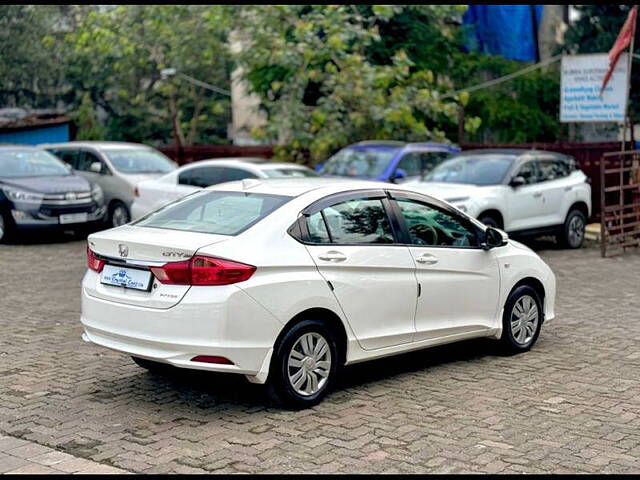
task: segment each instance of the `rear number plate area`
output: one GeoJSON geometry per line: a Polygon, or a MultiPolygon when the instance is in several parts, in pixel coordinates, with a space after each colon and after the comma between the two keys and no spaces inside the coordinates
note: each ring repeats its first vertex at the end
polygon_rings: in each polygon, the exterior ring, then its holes
{"type": "Polygon", "coordinates": [[[101,274],[101,283],[106,285],[117,286],[136,290],[149,291],[151,285],[152,275],[150,271],[112,265],[105,265],[101,274]]]}

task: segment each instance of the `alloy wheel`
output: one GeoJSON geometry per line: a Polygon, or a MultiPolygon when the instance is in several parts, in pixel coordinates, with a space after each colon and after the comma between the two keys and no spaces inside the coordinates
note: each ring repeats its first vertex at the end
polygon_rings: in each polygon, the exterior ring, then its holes
{"type": "Polygon", "coordinates": [[[531,341],[537,330],[539,319],[539,313],[537,305],[534,299],[528,295],[524,295],[518,299],[513,308],[510,319],[511,323],[511,332],[514,340],[521,345],[526,345],[531,341]]]}
{"type": "Polygon", "coordinates": [[[127,210],[122,206],[116,206],[113,211],[111,218],[113,227],[119,227],[129,222],[127,210]]]}
{"type": "Polygon", "coordinates": [[[312,332],[303,335],[295,342],[288,356],[287,369],[290,384],[296,393],[302,396],[311,396],[322,390],[327,382],[331,368],[331,352],[327,341],[322,335],[312,332]]]}
{"type": "Polygon", "coordinates": [[[575,247],[581,244],[584,234],[585,224],[583,220],[579,215],[574,215],[571,219],[568,226],[568,237],[570,245],[575,247]]]}

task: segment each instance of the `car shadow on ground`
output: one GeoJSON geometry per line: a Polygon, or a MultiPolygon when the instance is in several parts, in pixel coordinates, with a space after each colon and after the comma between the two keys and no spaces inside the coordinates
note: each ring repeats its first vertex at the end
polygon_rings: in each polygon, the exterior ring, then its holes
{"type": "MultiPolygon", "coordinates": [[[[163,365],[158,371],[147,371],[140,369],[140,375],[127,376],[102,384],[100,389],[92,394],[95,400],[108,402],[119,396],[124,391],[138,390],[144,397],[144,401],[155,408],[180,408],[208,410],[212,413],[220,411],[241,411],[249,413],[262,410],[277,411],[286,410],[271,399],[265,386],[248,383],[243,375],[229,374],[183,369],[163,365]]],[[[341,371],[334,387],[334,393],[342,395],[330,395],[330,401],[341,403],[350,399],[353,395],[344,391],[409,373],[425,372],[434,367],[456,362],[473,360],[489,356],[502,355],[499,343],[489,339],[474,339],[392,356],[348,366],[341,371]]]]}

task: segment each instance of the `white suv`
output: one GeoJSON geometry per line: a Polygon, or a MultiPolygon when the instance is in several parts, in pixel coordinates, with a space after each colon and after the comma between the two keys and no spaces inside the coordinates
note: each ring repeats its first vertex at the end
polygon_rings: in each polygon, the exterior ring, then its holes
{"type": "Polygon", "coordinates": [[[554,234],[563,245],[570,248],[580,248],[583,242],[586,222],[591,214],[591,189],[588,178],[582,171],[576,168],[572,157],[548,151],[512,149],[467,151],[459,154],[435,168],[423,181],[412,185],[429,194],[447,201],[471,216],[490,226],[498,227],[512,234],[554,234]]]}

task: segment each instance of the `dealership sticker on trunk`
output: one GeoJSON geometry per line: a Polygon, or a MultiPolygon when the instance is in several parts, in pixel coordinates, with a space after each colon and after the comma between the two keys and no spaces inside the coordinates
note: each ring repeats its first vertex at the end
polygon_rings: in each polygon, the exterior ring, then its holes
{"type": "Polygon", "coordinates": [[[151,282],[151,271],[121,267],[112,265],[105,265],[101,275],[101,283],[109,285],[118,286],[139,290],[148,290],[151,282]]]}
{"type": "Polygon", "coordinates": [[[87,222],[87,217],[88,219],[87,213],[78,213],[74,214],[64,214],[59,216],[59,220],[60,224],[83,223],[87,222]]]}

